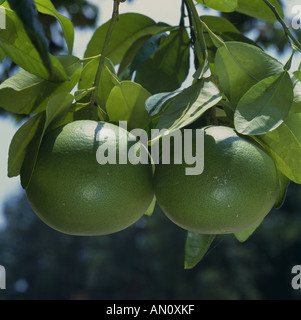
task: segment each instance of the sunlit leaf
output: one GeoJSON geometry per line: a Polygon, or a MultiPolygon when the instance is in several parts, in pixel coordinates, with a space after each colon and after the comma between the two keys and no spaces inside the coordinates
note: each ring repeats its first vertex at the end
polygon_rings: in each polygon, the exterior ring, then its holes
{"type": "Polygon", "coordinates": [[[150,97],[150,93],[146,90],[140,85],[134,82],[128,81],[123,81],[118,85],[114,86],[109,95],[106,106],[107,113],[109,117],[110,121],[118,122],[119,121],[127,121],[128,128],[132,129],[135,128],[139,128],[144,129],[150,121],[151,119],[146,110],[145,109],[145,101],[150,97]]]}
{"type": "Polygon", "coordinates": [[[206,6],[213,9],[224,12],[234,12],[237,7],[237,1],[239,0],[196,0],[197,2],[206,6]]]}
{"type": "Polygon", "coordinates": [[[227,42],[218,48],[215,59],[215,70],[219,85],[223,91],[232,103],[237,103],[240,99],[253,85],[262,80],[273,75],[281,73],[283,70],[283,65],[277,60],[269,55],[259,48],[249,44],[238,42],[227,42]]]}
{"type": "Polygon", "coordinates": [[[45,110],[48,102],[53,96],[61,92],[70,92],[75,86],[79,79],[81,71],[81,64],[78,58],[71,56],[58,56],[57,58],[64,67],[64,69],[69,78],[69,80],[59,83],[46,80],[32,74],[24,70],[21,70],[11,77],[9,78],[0,85],[0,106],[10,112],[22,114],[31,114],[40,112],[45,110]]]}
{"type": "MultiPolygon", "coordinates": [[[[119,84],[119,80],[114,69],[111,65],[109,59],[105,59],[104,67],[103,67],[100,79],[97,96],[97,103],[104,108],[105,108],[107,100],[112,89],[115,85],[119,84]]],[[[98,60],[92,60],[85,65],[82,71],[80,80],[78,84],[78,89],[88,89],[94,86],[95,82],[95,78],[99,62],[98,60]]]]}
{"type": "MultiPolygon", "coordinates": [[[[241,13],[257,18],[272,21],[277,21],[277,19],[271,9],[261,0],[238,0],[238,5],[236,10],[241,13]]],[[[269,0],[269,1],[275,8],[281,17],[284,18],[284,14],[281,6],[278,0],[269,0]]]]}
{"type": "Polygon", "coordinates": [[[290,77],[288,73],[285,71],[279,74],[271,76],[260,81],[250,88],[240,100],[235,111],[235,115],[234,119],[235,129],[240,133],[248,135],[256,135],[265,133],[273,130],[280,126],[286,117],[289,111],[293,101],[293,85],[290,77]]]}
{"type": "Polygon", "coordinates": [[[150,116],[154,116],[160,113],[174,97],[178,95],[182,90],[175,90],[177,91],[169,92],[164,92],[153,95],[147,99],[145,105],[146,109],[150,116]]]}
{"type": "Polygon", "coordinates": [[[205,80],[204,81],[200,81],[182,91],[169,102],[157,125],[157,129],[166,129],[170,130],[179,129],[184,127],[190,124],[200,117],[204,112],[218,103],[222,98],[219,91],[211,81],[205,80]]]}
{"type": "Polygon", "coordinates": [[[290,113],[283,123],[276,129],[268,133],[259,136],[260,139],[267,147],[272,156],[273,157],[278,169],[287,177],[291,180],[296,183],[301,183],[301,125],[300,127],[301,119],[301,113],[290,113]]]}

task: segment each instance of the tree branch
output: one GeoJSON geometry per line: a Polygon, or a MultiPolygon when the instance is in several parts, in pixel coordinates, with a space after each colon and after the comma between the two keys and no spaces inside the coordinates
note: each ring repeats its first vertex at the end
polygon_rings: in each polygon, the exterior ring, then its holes
{"type": "Polygon", "coordinates": [[[275,16],[278,21],[282,26],[287,37],[288,37],[289,41],[294,49],[296,48],[298,50],[301,52],[301,45],[300,43],[294,36],[291,32],[287,25],[286,25],[284,21],[281,17],[277,10],[269,1],[270,0],[263,0],[264,3],[271,9],[275,16]],[[294,46],[292,44],[290,40],[290,38],[293,42],[294,46]],[[295,45],[295,48],[294,47],[295,45]]]}
{"type": "MultiPolygon", "coordinates": [[[[206,64],[206,61],[208,61],[208,52],[207,47],[204,36],[202,23],[195,7],[193,0],[184,0],[189,14],[191,15],[190,18],[193,22],[193,30],[196,38],[194,52],[198,58],[200,66],[204,60],[203,69],[205,69],[206,64]],[[198,45],[201,47],[202,57],[200,57],[198,49],[198,45]]],[[[203,74],[204,70],[200,73],[203,74]]]]}
{"type": "Polygon", "coordinates": [[[93,110],[97,97],[98,90],[100,82],[102,71],[105,61],[107,51],[112,34],[115,24],[119,19],[119,6],[121,2],[125,2],[127,0],[114,0],[113,12],[112,16],[107,32],[99,59],[99,62],[96,74],[95,79],[94,85],[95,89],[92,93],[91,98],[89,109],[89,114],[90,118],[92,118],[93,110]]]}

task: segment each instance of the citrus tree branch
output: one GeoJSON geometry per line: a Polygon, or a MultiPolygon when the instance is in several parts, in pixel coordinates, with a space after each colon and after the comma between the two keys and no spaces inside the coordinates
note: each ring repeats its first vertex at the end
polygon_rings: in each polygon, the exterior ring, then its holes
{"type": "Polygon", "coordinates": [[[184,21],[185,15],[185,4],[184,0],[182,0],[181,7],[181,14],[180,21],[179,25],[182,27],[185,27],[184,21]]]}
{"type": "Polygon", "coordinates": [[[301,53],[301,45],[300,43],[291,32],[287,25],[286,25],[284,21],[281,17],[274,5],[273,5],[268,1],[270,0],[263,0],[264,3],[271,9],[279,23],[281,24],[283,28],[285,33],[291,43],[290,38],[293,42],[293,45],[291,44],[293,47],[295,46],[297,50],[299,50],[301,53]]]}
{"type": "MultiPolygon", "coordinates": [[[[204,62],[208,61],[208,52],[207,47],[204,36],[203,29],[200,18],[194,5],[193,0],[184,0],[188,11],[189,12],[188,14],[192,20],[193,24],[193,29],[196,39],[196,47],[194,48],[196,56],[198,57],[199,63],[201,65],[203,60],[204,62]],[[200,49],[202,53],[202,57],[201,58],[198,46],[199,45],[200,45],[200,49]]],[[[205,63],[202,65],[204,66],[207,64],[205,63]]]]}
{"type": "Polygon", "coordinates": [[[119,17],[119,6],[121,2],[125,2],[127,0],[114,0],[113,11],[112,17],[108,28],[104,42],[101,53],[99,57],[99,62],[96,74],[95,79],[94,85],[95,89],[92,93],[91,97],[89,110],[90,118],[92,118],[92,112],[95,105],[96,100],[100,81],[103,67],[104,65],[107,51],[110,41],[115,24],[118,21],[119,17]]]}
{"type": "MultiPolygon", "coordinates": [[[[187,15],[189,20],[190,36],[191,40],[190,41],[193,48],[195,47],[196,40],[196,36],[194,30],[194,26],[191,11],[187,9],[187,15]]],[[[197,56],[195,50],[194,53],[194,66],[196,70],[199,68],[199,60],[197,56]]],[[[182,8],[187,7],[186,1],[184,0],[182,0],[182,8]]]]}

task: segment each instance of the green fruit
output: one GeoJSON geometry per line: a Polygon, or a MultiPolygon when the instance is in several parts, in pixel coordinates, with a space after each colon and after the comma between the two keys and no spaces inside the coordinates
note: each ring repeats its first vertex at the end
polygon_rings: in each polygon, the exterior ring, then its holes
{"type": "Polygon", "coordinates": [[[175,165],[171,154],[171,165],[161,164],[157,165],[154,180],[155,193],[159,205],[168,218],[183,229],[204,234],[219,234],[239,232],[249,228],[261,222],[272,208],[277,198],[279,186],[276,168],[272,159],[262,147],[249,137],[243,137],[239,135],[231,128],[220,126],[210,126],[205,128],[204,147],[204,172],[199,175],[185,175],[185,162],[175,165]]]}
{"type": "MultiPolygon", "coordinates": [[[[124,164],[119,164],[119,140],[127,141],[130,133],[121,128],[109,123],[86,120],[80,120],[65,125],[52,131],[43,138],[36,165],[26,193],[32,207],[38,216],[49,226],[63,233],[74,235],[103,235],[121,231],[136,222],[145,212],[153,199],[152,172],[151,164],[139,164],[135,165],[130,163],[124,164]],[[96,156],[98,148],[104,143],[116,153],[117,164],[106,163],[102,165],[98,163],[96,156]]],[[[130,142],[124,145],[124,153],[128,151],[136,142],[130,142]]]]}

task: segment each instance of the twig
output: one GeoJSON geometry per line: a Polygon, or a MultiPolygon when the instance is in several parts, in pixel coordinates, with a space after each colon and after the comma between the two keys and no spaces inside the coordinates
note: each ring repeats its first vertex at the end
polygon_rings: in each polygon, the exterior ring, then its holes
{"type": "Polygon", "coordinates": [[[196,37],[195,33],[194,28],[193,20],[191,12],[187,6],[187,4],[185,0],[183,0],[182,5],[186,4],[185,5],[187,8],[187,14],[189,22],[190,34],[191,41],[191,45],[193,49],[194,55],[194,66],[196,70],[199,68],[199,61],[198,56],[197,56],[195,51],[196,37]]]}
{"type": "Polygon", "coordinates": [[[185,4],[184,0],[182,0],[181,7],[181,11],[180,24],[179,22],[180,27],[185,27],[184,18],[185,20],[185,4]]]}
{"type": "MultiPolygon", "coordinates": [[[[208,52],[206,42],[204,37],[203,28],[201,21],[194,4],[192,0],[184,0],[186,4],[186,6],[191,15],[193,22],[193,28],[196,38],[197,42],[196,40],[195,54],[197,55],[199,62],[199,64],[202,64],[202,60],[204,61],[203,68],[204,69],[206,65],[206,61],[208,61],[208,52]],[[201,58],[198,51],[197,44],[201,45],[201,49],[203,57],[201,58]]],[[[200,73],[203,74],[204,70],[200,73]]]]}
{"type": "Polygon", "coordinates": [[[119,19],[119,6],[121,2],[125,2],[127,0],[114,0],[114,3],[113,12],[107,32],[99,59],[99,62],[95,78],[95,82],[94,85],[95,89],[92,93],[91,98],[89,109],[89,114],[90,118],[92,118],[93,110],[97,96],[102,71],[105,61],[107,51],[112,34],[115,24],[119,19]]]}
{"type": "Polygon", "coordinates": [[[287,25],[285,23],[283,19],[282,19],[275,6],[270,3],[269,0],[263,0],[264,3],[271,9],[275,16],[282,26],[287,37],[292,40],[294,44],[293,48],[293,50],[295,45],[296,49],[300,51],[301,53],[301,45],[300,43],[294,36],[291,32],[287,25]]]}

